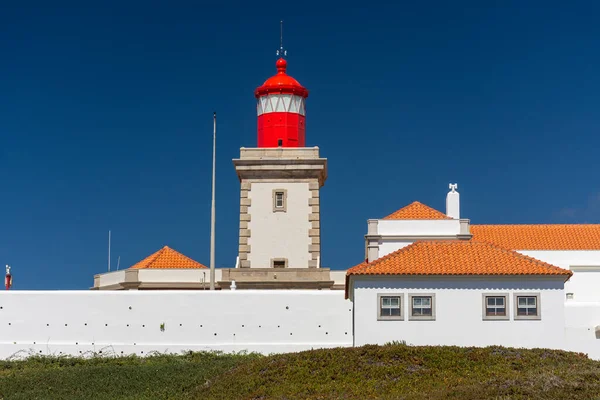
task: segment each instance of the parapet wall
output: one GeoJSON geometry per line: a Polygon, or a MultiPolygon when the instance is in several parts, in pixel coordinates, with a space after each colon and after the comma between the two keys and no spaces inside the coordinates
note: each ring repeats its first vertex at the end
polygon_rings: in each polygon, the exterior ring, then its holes
{"type": "Polygon", "coordinates": [[[343,291],[292,290],[184,291],[17,291],[0,293],[0,359],[33,354],[82,355],[94,352],[144,355],[154,351],[177,353],[188,350],[210,350],[259,352],[264,354],[343,346],[352,346],[352,303],[344,298],[343,291]]]}

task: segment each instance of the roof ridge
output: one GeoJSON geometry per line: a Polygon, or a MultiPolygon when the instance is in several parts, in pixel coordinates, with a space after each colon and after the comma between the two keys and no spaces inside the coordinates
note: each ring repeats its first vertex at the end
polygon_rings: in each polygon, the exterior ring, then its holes
{"type": "MultiPolygon", "coordinates": [[[[435,218],[413,218],[416,219],[453,219],[442,212],[426,204],[416,200],[411,203],[406,205],[386,216],[381,219],[395,219],[394,216],[403,212],[406,212],[415,207],[422,207],[428,212],[435,216],[435,218]]],[[[412,218],[401,218],[404,219],[414,219],[412,218]]]]}
{"type": "Polygon", "coordinates": [[[146,264],[145,268],[149,268],[159,257],[161,255],[168,249],[168,246],[164,246],[164,247],[155,252],[154,254],[149,257],[152,257],[146,264]]]}
{"type": "MultiPolygon", "coordinates": [[[[193,262],[201,265],[203,266],[205,265],[195,260],[190,257],[189,257],[182,253],[172,248],[167,248],[170,250],[187,259],[193,262]]],[[[166,245],[165,247],[167,247],[166,245]]]]}

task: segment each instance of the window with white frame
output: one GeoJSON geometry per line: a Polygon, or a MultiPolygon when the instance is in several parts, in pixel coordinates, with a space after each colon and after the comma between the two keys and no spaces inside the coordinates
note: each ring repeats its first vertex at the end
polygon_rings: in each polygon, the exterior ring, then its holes
{"type": "Polygon", "coordinates": [[[483,320],[505,320],[509,319],[508,308],[508,294],[502,293],[494,293],[490,294],[483,294],[483,320]]]}
{"type": "Polygon", "coordinates": [[[273,192],[273,212],[286,212],[287,204],[287,190],[283,189],[274,189],[273,192]]]}
{"type": "Polygon", "coordinates": [[[403,312],[403,294],[378,294],[378,320],[403,320],[404,313],[403,312]]]}
{"type": "Polygon", "coordinates": [[[435,294],[409,294],[409,311],[410,309],[409,318],[411,320],[435,320],[435,294]]]}
{"type": "Polygon", "coordinates": [[[276,192],[276,203],[275,207],[278,208],[283,208],[284,206],[284,193],[282,192],[276,192]]]}
{"type": "Polygon", "coordinates": [[[537,319],[541,319],[540,297],[540,293],[514,293],[514,319],[522,319],[526,320],[537,319]]]}

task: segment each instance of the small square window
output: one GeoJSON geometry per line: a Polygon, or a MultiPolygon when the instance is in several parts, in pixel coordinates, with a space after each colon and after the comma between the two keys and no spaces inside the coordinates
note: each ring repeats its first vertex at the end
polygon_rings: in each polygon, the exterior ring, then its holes
{"type": "Polygon", "coordinates": [[[514,298],[514,319],[532,320],[536,320],[541,319],[540,297],[539,293],[532,294],[528,293],[515,293],[514,298]]]}
{"type": "Polygon", "coordinates": [[[378,294],[378,311],[377,320],[403,320],[403,294],[378,294]]]}
{"type": "Polygon", "coordinates": [[[276,212],[286,212],[287,200],[287,191],[284,189],[277,189],[273,190],[273,211],[276,212]]]}
{"type": "Polygon", "coordinates": [[[409,308],[410,312],[409,317],[410,320],[435,320],[435,294],[409,294],[409,308]]]}
{"type": "Polygon", "coordinates": [[[483,294],[483,312],[482,310],[484,320],[509,320],[508,307],[508,294],[504,293],[489,293],[487,294],[483,294]]]}

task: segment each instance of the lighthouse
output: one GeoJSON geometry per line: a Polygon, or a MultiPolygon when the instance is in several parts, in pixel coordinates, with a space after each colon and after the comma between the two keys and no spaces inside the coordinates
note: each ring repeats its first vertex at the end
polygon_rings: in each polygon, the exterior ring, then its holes
{"type": "Polygon", "coordinates": [[[257,101],[258,131],[258,147],[264,148],[271,147],[305,147],[306,100],[309,91],[301,85],[297,80],[287,74],[287,62],[283,57],[276,61],[277,74],[266,80],[263,85],[254,90],[257,101]]]}
{"type": "MultiPolygon", "coordinates": [[[[238,289],[249,287],[302,287],[325,288],[331,286],[329,270],[321,266],[321,238],[320,191],[327,177],[327,159],[319,156],[319,147],[306,147],[306,101],[309,91],[288,73],[289,64],[281,47],[275,65],[275,73],[254,90],[257,113],[257,138],[256,147],[241,147],[240,157],[233,160],[240,183],[239,260],[236,283],[238,289]]],[[[232,268],[230,274],[237,274],[232,268]]]]}

